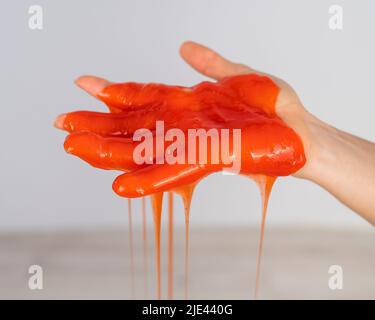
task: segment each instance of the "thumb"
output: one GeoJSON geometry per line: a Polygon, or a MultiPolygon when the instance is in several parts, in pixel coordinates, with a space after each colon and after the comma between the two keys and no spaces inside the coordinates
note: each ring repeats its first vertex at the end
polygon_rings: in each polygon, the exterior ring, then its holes
{"type": "Polygon", "coordinates": [[[182,44],[180,48],[180,54],[183,59],[192,67],[197,71],[202,74],[214,79],[219,80],[225,77],[249,73],[254,71],[252,69],[245,65],[232,62],[224,58],[214,51],[204,46],[197,43],[191,41],[187,41],[182,44]]]}

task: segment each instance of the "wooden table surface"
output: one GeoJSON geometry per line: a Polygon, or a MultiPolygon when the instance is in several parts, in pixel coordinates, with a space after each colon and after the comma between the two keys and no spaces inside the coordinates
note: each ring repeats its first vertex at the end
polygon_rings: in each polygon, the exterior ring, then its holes
{"type": "MultiPolygon", "coordinates": [[[[0,298],[5,299],[17,298],[22,299],[106,299],[155,298],[155,278],[153,240],[151,230],[148,235],[148,254],[147,269],[145,278],[141,230],[134,230],[135,273],[134,278],[135,290],[131,292],[131,279],[128,234],[126,230],[60,232],[52,233],[12,233],[0,235],[0,298]],[[43,290],[29,290],[28,285],[28,267],[35,264],[40,265],[43,269],[43,290]]],[[[268,229],[266,235],[261,273],[260,299],[375,299],[375,233],[346,231],[287,229],[268,229]],[[328,285],[329,275],[328,270],[331,265],[340,265],[343,269],[343,290],[331,290],[328,285]]],[[[192,228],[190,235],[190,267],[189,296],[193,299],[252,299],[255,279],[255,268],[259,231],[251,228],[232,228],[206,229],[192,228]]],[[[184,282],[184,233],[182,229],[175,229],[174,266],[174,298],[183,298],[184,282]]],[[[162,265],[162,286],[163,298],[166,298],[166,236],[163,234],[162,265]]]]}

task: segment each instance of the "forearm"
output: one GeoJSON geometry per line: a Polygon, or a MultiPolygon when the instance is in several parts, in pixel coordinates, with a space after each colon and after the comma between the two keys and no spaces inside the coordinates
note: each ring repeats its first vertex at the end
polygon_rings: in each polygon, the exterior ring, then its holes
{"type": "Polygon", "coordinates": [[[349,207],[371,223],[375,225],[375,144],[334,128],[328,125],[309,114],[305,114],[305,123],[306,133],[309,137],[308,161],[305,168],[298,173],[297,176],[310,180],[320,185],[349,207]]]}

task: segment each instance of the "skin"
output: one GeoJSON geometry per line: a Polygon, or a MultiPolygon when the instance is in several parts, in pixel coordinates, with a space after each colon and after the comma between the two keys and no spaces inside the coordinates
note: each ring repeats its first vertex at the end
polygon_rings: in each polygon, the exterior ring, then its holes
{"type": "MultiPolygon", "coordinates": [[[[267,74],[279,86],[280,90],[276,104],[276,113],[286,124],[296,131],[302,140],[307,161],[304,167],[295,173],[294,176],[314,182],[328,191],[344,204],[360,215],[375,226],[375,144],[337,129],[318,119],[307,111],[291,86],[284,81],[271,75],[267,74]]],[[[200,73],[217,81],[229,76],[252,73],[266,75],[242,64],[229,61],[210,49],[194,42],[184,42],[180,49],[180,55],[190,66],[200,73]]],[[[91,76],[84,76],[77,79],[76,84],[90,94],[96,96],[107,86],[111,83],[104,79],[91,76]]],[[[58,117],[55,125],[60,128],[64,118],[58,117]]]]}

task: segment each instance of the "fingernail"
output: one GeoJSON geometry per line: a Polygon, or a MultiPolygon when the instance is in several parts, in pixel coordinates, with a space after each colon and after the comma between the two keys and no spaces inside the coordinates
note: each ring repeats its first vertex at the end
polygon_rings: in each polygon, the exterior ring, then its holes
{"type": "Polygon", "coordinates": [[[88,93],[95,97],[107,86],[111,83],[105,79],[93,76],[89,76],[85,75],[87,76],[82,76],[75,80],[75,84],[79,87],[84,90],[88,93]]]}
{"type": "Polygon", "coordinates": [[[54,122],[54,126],[59,129],[64,129],[64,125],[66,117],[66,114],[62,114],[60,115],[56,118],[54,122]]]}

